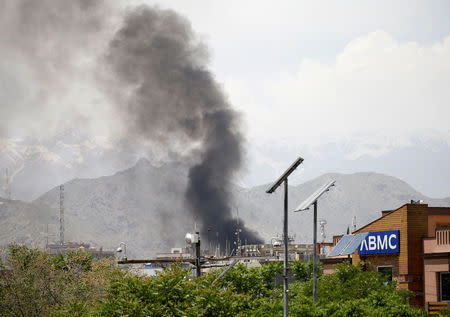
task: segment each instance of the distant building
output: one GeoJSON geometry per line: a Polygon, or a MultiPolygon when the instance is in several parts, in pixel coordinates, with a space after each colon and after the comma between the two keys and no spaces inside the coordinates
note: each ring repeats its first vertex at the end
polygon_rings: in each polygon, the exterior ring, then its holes
{"type": "MultiPolygon", "coordinates": [[[[271,244],[245,245],[241,246],[240,253],[239,255],[245,257],[278,257],[282,258],[284,255],[284,245],[277,243],[271,244]]],[[[298,244],[290,243],[288,247],[289,256],[290,260],[296,260],[307,261],[312,260],[313,251],[314,249],[312,244],[298,244]]]]}
{"type": "Polygon", "coordinates": [[[101,246],[99,249],[86,243],[80,242],[82,243],[72,242],[67,242],[63,244],[46,244],[46,252],[52,255],[60,254],[64,254],[70,251],[79,250],[84,250],[91,254],[94,259],[115,257],[115,251],[103,251],[103,249],[101,246]]]}
{"type": "Polygon", "coordinates": [[[171,248],[171,252],[169,253],[158,253],[156,256],[156,260],[172,260],[176,261],[178,259],[189,259],[194,257],[192,256],[187,248],[171,248]]]}

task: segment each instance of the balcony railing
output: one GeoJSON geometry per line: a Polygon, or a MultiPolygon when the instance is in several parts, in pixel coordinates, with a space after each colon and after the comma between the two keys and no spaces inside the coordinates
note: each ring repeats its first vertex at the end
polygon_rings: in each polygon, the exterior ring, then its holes
{"type": "Polygon", "coordinates": [[[437,245],[449,245],[450,243],[450,228],[439,228],[437,229],[436,230],[436,239],[437,245]]]}

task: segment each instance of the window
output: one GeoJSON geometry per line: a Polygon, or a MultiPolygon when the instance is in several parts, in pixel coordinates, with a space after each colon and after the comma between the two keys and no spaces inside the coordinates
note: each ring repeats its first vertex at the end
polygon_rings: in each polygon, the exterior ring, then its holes
{"type": "Polygon", "coordinates": [[[377,269],[377,271],[383,275],[385,277],[385,281],[387,282],[391,282],[392,280],[393,275],[392,272],[392,266],[378,266],[377,269]]]}
{"type": "Polygon", "coordinates": [[[440,293],[441,301],[450,301],[450,273],[441,273],[440,276],[440,293]]]}

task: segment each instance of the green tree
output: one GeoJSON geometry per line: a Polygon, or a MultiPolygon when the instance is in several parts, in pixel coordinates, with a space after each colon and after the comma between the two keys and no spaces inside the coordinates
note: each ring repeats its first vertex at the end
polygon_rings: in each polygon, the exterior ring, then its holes
{"type": "MultiPolygon", "coordinates": [[[[295,261],[291,263],[290,268],[293,272],[295,278],[299,281],[307,281],[313,278],[313,261],[305,262],[295,261]]],[[[322,263],[318,260],[317,267],[317,277],[321,276],[323,272],[323,267],[322,263]]]]}
{"type": "MultiPolygon", "coordinates": [[[[240,263],[231,269],[217,283],[216,280],[221,270],[212,271],[197,279],[191,278],[191,272],[178,265],[173,265],[154,277],[141,276],[130,271],[121,271],[109,260],[94,261],[85,251],[77,251],[53,257],[43,252],[20,246],[14,245],[9,247],[9,256],[6,263],[1,263],[2,268],[8,270],[0,275],[0,311],[2,316],[57,316],[61,317],[76,316],[281,316],[283,311],[282,288],[274,283],[274,277],[282,272],[282,263],[270,263],[257,268],[248,268],[240,263]]],[[[427,316],[426,312],[418,308],[409,306],[408,302],[411,292],[396,289],[395,283],[385,285],[383,276],[376,272],[364,272],[361,266],[353,266],[347,263],[337,265],[335,273],[328,275],[320,275],[318,279],[318,302],[312,303],[311,263],[294,262],[291,267],[298,280],[290,284],[289,294],[289,307],[291,316],[427,316]]]]}
{"type": "Polygon", "coordinates": [[[2,316],[38,316],[63,315],[66,311],[68,316],[79,315],[79,312],[87,312],[97,299],[105,295],[104,288],[110,277],[117,272],[110,261],[104,260],[93,263],[90,255],[85,251],[75,251],[53,257],[44,252],[17,245],[11,245],[8,249],[8,256],[6,262],[0,264],[4,273],[0,275],[0,311],[2,316]]]}

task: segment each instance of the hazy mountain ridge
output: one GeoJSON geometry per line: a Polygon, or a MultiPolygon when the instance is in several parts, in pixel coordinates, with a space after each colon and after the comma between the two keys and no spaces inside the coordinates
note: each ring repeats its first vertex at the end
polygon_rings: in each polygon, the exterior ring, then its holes
{"type": "Polygon", "coordinates": [[[0,198],[0,247],[12,243],[18,243],[40,248],[44,247],[47,236],[47,224],[49,224],[49,232],[54,232],[50,239],[53,240],[58,238],[54,235],[59,227],[59,214],[53,209],[38,203],[28,203],[16,200],[7,200],[0,198]]]}
{"type": "Polygon", "coordinates": [[[6,169],[8,169],[9,183],[12,199],[17,199],[25,201],[30,201],[37,198],[51,188],[76,177],[98,176],[107,174],[135,163],[137,158],[134,152],[128,155],[131,151],[125,151],[127,144],[122,144],[123,148],[114,149],[105,142],[91,139],[79,131],[71,129],[47,139],[28,138],[0,138],[0,196],[7,197],[7,188],[6,169]]]}
{"type": "MultiPolygon", "coordinates": [[[[178,228],[185,228],[187,222],[191,226],[193,222],[187,209],[183,204],[185,181],[185,169],[172,164],[157,168],[153,166],[146,159],[142,159],[133,167],[110,176],[93,179],[75,179],[65,184],[66,228],[67,239],[89,241],[108,248],[115,248],[122,240],[129,245],[129,252],[153,256],[155,252],[164,251],[169,247],[183,243],[185,233],[190,227],[178,232],[178,228]],[[175,226],[176,230],[167,230],[175,226]],[[175,212],[181,210],[186,212],[175,212]]],[[[59,206],[59,188],[54,188],[32,203],[46,204],[57,210],[59,206]]]]}
{"type": "MultiPolygon", "coordinates": [[[[386,175],[366,172],[368,173],[343,174],[333,173],[326,174],[296,186],[290,186],[288,195],[289,199],[289,211],[293,210],[304,200],[318,188],[330,180],[335,180],[336,184],[318,200],[318,218],[327,220],[326,230],[327,240],[330,240],[332,235],[345,233],[349,226],[351,231],[352,218],[356,215],[356,226],[360,227],[379,217],[382,210],[389,210],[397,208],[411,200],[423,200],[431,206],[450,206],[450,197],[442,199],[432,199],[418,192],[402,180],[386,175]]],[[[238,204],[244,212],[240,212],[248,222],[251,218],[252,228],[259,228],[260,232],[263,232],[266,239],[271,235],[282,232],[283,196],[283,188],[279,188],[275,193],[270,195],[265,193],[269,184],[248,190],[234,192],[238,204]]],[[[298,213],[289,212],[289,234],[295,234],[298,241],[310,241],[312,236],[312,210],[298,213]]]]}
{"type": "MultiPolygon", "coordinates": [[[[132,167],[109,176],[90,179],[74,179],[65,184],[65,208],[66,240],[90,242],[108,249],[116,248],[121,241],[127,244],[130,255],[142,257],[151,256],[158,252],[168,251],[170,247],[183,246],[185,233],[194,229],[194,218],[186,206],[184,197],[187,180],[188,167],[174,162],[157,168],[147,160],[141,159],[132,167]]],[[[320,186],[330,179],[336,180],[336,185],[321,197],[318,204],[318,219],[327,219],[326,232],[328,242],[332,235],[344,233],[351,224],[353,216],[357,217],[357,227],[364,225],[380,216],[382,210],[397,208],[413,199],[422,199],[431,206],[450,206],[450,198],[440,199],[431,199],[421,194],[399,179],[381,174],[369,173],[341,174],[332,173],[323,175],[300,185],[289,187],[289,232],[296,235],[296,241],[307,242],[312,241],[312,212],[293,213],[292,210],[320,186]]],[[[59,220],[59,187],[55,187],[31,203],[1,200],[0,209],[0,244],[5,244],[13,241],[41,246],[45,243],[46,236],[45,227],[46,223],[50,223],[51,240],[56,241],[59,220]]],[[[234,186],[231,195],[233,199],[232,206],[234,215],[238,214],[250,229],[257,231],[267,241],[282,230],[283,198],[282,186],[273,194],[265,194],[268,184],[248,189],[234,186]]]]}

